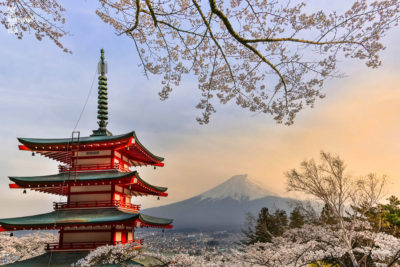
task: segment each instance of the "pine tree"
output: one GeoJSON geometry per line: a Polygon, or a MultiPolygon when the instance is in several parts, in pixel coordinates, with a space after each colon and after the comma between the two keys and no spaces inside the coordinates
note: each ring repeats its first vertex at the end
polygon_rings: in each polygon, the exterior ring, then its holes
{"type": "Polygon", "coordinates": [[[248,215],[247,222],[247,230],[242,230],[246,237],[246,240],[242,241],[242,243],[247,244],[251,244],[259,242],[271,242],[272,238],[277,236],[281,236],[286,230],[288,225],[288,219],[285,210],[276,210],[274,214],[270,214],[268,208],[264,207],[260,211],[256,220],[252,215],[248,215]]]}
{"type": "Polygon", "coordinates": [[[358,210],[363,211],[368,220],[374,228],[375,231],[382,232],[398,237],[400,237],[400,200],[396,196],[392,196],[387,199],[390,202],[387,204],[380,204],[375,207],[373,207],[366,211],[363,207],[359,207],[358,210]]]}
{"type": "Polygon", "coordinates": [[[333,214],[332,210],[329,205],[325,204],[321,212],[320,219],[321,223],[324,224],[332,225],[337,223],[337,221],[333,214]]]}
{"type": "Polygon", "coordinates": [[[301,212],[299,207],[295,207],[297,208],[294,208],[290,215],[290,222],[289,227],[292,228],[299,228],[303,226],[304,224],[304,216],[301,212]]]}
{"type": "Polygon", "coordinates": [[[287,229],[288,224],[288,220],[287,216],[286,211],[278,209],[278,210],[275,211],[273,218],[273,226],[271,230],[274,236],[281,236],[287,229]]]}
{"type": "Polygon", "coordinates": [[[273,215],[270,214],[268,208],[264,207],[265,208],[262,208],[258,216],[256,228],[255,226],[255,239],[253,243],[260,242],[271,242],[272,238],[273,238],[273,234],[271,231],[274,227],[274,220],[273,215]]]}

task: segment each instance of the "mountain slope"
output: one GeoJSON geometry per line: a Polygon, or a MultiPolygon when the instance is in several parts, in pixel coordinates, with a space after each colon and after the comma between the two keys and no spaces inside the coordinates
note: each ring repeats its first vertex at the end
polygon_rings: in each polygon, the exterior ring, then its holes
{"type": "Polygon", "coordinates": [[[257,214],[262,207],[267,207],[272,211],[279,209],[290,210],[288,202],[292,199],[275,196],[260,185],[248,178],[247,175],[236,175],[219,185],[197,196],[178,202],[163,206],[147,209],[144,211],[146,214],[174,219],[174,229],[179,230],[196,230],[203,231],[228,229],[229,230],[240,230],[244,225],[247,213],[257,214]]]}

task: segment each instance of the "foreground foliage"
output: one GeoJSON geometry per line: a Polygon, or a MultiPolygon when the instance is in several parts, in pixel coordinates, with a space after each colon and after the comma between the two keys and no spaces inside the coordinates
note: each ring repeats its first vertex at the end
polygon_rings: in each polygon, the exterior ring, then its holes
{"type": "MultiPolygon", "coordinates": [[[[129,265],[129,259],[139,259],[143,257],[154,257],[160,261],[160,266],[195,266],[199,267],[206,266],[283,266],[291,267],[310,266],[331,266],[351,266],[352,262],[349,256],[347,247],[342,240],[343,230],[336,225],[329,227],[325,225],[307,225],[300,228],[289,229],[279,237],[274,237],[268,242],[260,242],[249,245],[245,245],[230,253],[214,251],[203,251],[201,255],[176,254],[170,255],[160,253],[148,252],[144,250],[133,250],[129,245],[109,246],[101,247],[92,252],[84,259],[78,262],[77,266],[90,266],[98,264],[114,264],[129,265]]],[[[356,226],[346,222],[346,228],[353,240],[353,254],[360,260],[360,266],[395,266],[394,264],[399,263],[400,253],[400,239],[384,233],[374,233],[367,222],[358,222],[356,226]]]]}
{"type": "Polygon", "coordinates": [[[98,265],[115,264],[124,266],[129,264],[128,262],[132,259],[139,255],[139,250],[133,248],[138,245],[134,243],[133,244],[121,245],[123,244],[112,245],[108,245],[102,246],[98,248],[90,253],[84,258],[78,261],[74,266],[89,266],[98,265]]]}
{"type": "Polygon", "coordinates": [[[0,233],[0,264],[4,264],[27,259],[38,256],[45,253],[45,243],[53,243],[58,241],[58,237],[51,233],[36,233],[27,235],[22,237],[10,236],[10,233],[0,233]]]}

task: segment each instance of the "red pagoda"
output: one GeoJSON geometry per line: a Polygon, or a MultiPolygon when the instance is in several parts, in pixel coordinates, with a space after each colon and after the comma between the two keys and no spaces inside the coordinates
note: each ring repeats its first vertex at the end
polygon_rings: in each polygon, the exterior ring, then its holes
{"type": "Polygon", "coordinates": [[[15,218],[0,219],[0,231],[57,229],[59,233],[59,243],[47,244],[46,249],[50,251],[88,251],[105,244],[122,244],[136,242],[142,244],[141,240],[135,240],[135,228],[140,227],[172,228],[172,220],[145,215],[140,213],[140,205],[132,204],[134,197],[150,195],[161,197],[167,197],[166,188],[152,185],[148,183],[139,176],[138,172],[130,169],[139,166],[164,166],[163,158],[153,154],[141,143],[134,132],[118,135],[113,135],[107,130],[108,112],[106,67],[104,59],[104,52],[102,48],[99,66],[98,91],[98,122],[99,128],[87,137],[80,137],[80,132],[73,132],[71,138],[55,139],[18,138],[20,150],[29,151],[33,154],[40,154],[61,163],[58,174],[42,176],[26,177],[8,177],[12,182],[8,187],[15,189],[31,190],[64,196],[67,202],[54,202],[54,211],[49,213],[15,218]]]}

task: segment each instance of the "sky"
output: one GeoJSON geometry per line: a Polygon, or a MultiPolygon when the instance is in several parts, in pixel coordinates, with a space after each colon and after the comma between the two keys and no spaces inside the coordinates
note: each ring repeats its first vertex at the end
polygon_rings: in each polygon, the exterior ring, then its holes
{"type": "MultiPolygon", "coordinates": [[[[294,196],[286,192],[285,171],[298,166],[303,159],[317,158],[322,150],[339,155],[345,160],[349,172],[356,176],[372,172],[389,175],[389,183],[385,194],[399,194],[400,190],[400,118],[400,74],[400,28],[393,29],[383,42],[388,47],[382,54],[383,66],[376,70],[368,69],[363,63],[351,61],[340,62],[339,66],[346,74],[345,78],[328,81],[324,89],[327,97],[318,101],[313,109],[308,108],[299,113],[293,126],[278,125],[271,117],[260,114],[255,115],[232,104],[216,106],[217,110],[208,125],[199,125],[195,119],[200,113],[195,107],[200,96],[195,78],[189,76],[172,93],[169,100],[160,101],[158,95],[161,85],[158,77],[144,78],[133,43],[129,39],[115,35],[111,27],[105,24],[95,15],[93,1],[67,1],[66,29],[71,33],[62,41],[74,54],[65,54],[49,40],[38,41],[32,36],[27,35],[20,41],[0,27],[0,150],[0,217],[8,217],[34,214],[51,211],[53,201],[63,201],[62,197],[29,191],[23,195],[21,190],[10,190],[8,176],[37,175],[57,173],[57,162],[19,150],[16,137],[61,138],[70,136],[84,104],[96,71],[100,48],[105,48],[105,56],[108,63],[109,121],[108,129],[116,135],[135,130],[141,142],[155,154],[165,157],[165,167],[154,169],[150,167],[137,168],[141,177],[152,184],[168,187],[169,196],[160,200],[150,197],[135,199],[144,208],[176,202],[199,194],[238,174],[246,174],[280,196],[294,196]]],[[[96,80],[88,102],[77,128],[84,137],[96,128],[96,101],[97,95],[96,80]]],[[[319,1],[331,6],[333,2],[339,7],[341,1],[319,1]]]]}

